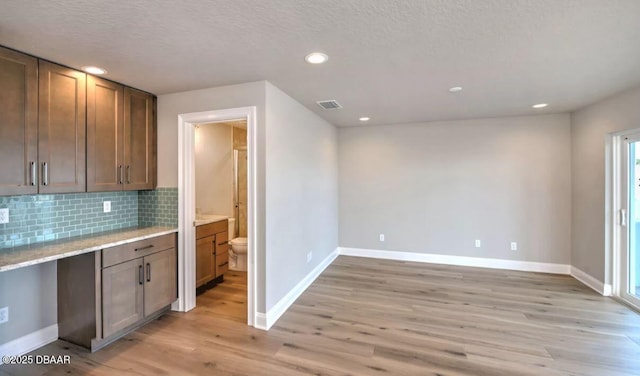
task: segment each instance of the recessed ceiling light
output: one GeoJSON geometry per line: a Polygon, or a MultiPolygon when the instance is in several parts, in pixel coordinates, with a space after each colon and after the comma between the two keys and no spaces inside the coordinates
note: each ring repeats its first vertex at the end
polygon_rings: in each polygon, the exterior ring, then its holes
{"type": "Polygon", "coordinates": [[[311,53],[305,57],[305,61],[311,64],[320,64],[324,63],[328,60],[328,56],[326,54],[318,52],[314,52],[312,53],[311,53]]]}
{"type": "Polygon", "coordinates": [[[93,66],[85,66],[81,68],[84,71],[91,74],[98,75],[103,75],[107,73],[108,72],[104,69],[99,67],[93,66]]]}
{"type": "Polygon", "coordinates": [[[368,117],[360,117],[359,120],[363,122],[369,121],[371,119],[368,117]]]}
{"type": "Polygon", "coordinates": [[[538,109],[543,108],[548,106],[548,104],[544,103],[539,103],[541,104],[536,104],[532,106],[533,108],[538,109]]]}
{"type": "Polygon", "coordinates": [[[458,86],[454,87],[452,87],[448,90],[453,93],[454,93],[462,91],[463,88],[458,86]]]}

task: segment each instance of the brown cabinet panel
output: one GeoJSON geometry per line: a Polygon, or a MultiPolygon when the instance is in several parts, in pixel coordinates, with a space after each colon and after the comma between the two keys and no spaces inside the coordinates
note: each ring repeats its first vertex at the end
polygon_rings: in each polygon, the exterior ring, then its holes
{"type": "Polygon", "coordinates": [[[155,253],[149,256],[144,257],[145,276],[144,299],[144,310],[145,316],[152,314],[172,303],[177,299],[177,253],[175,247],[167,250],[155,253]]]}
{"type": "Polygon", "coordinates": [[[29,194],[37,194],[37,150],[38,92],[37,59],[8,49],[0,48],[0,195],[29,194]]]}
{"type": "Polygon", "coordinates": [[[141,91],[126,87],[124,91],[124,159],[125,165],[124,170],[124,190],[138,190],[151,189],[155,188],[156,160],[155,109],[154,108],[155,102],[152,95],[141,91]]]}
{"type": "Polygon", "coordinates": [[[196,239],[199,239],[203,237],[213,235],[222,232],[228,232],[228,220],[224,220],[206,224],[200,225],[196,227],[196,239]]]}
{"type": "Polygon", "coordinates": [[[40,193],[86,192],[86,186],[86,74],[64,67],[43,61],[39,61],[39,96],[38,147],[40,166],[40,193]]]}
{"type": "Polygon", "coordinates": [[[118,331],[136,323],[144,317],[144,276],[143,259],[140,258],[103,269],[102,270],[102,299],[103,336],[106,337],[118,331]]]}
{"type": "Polygon", "coordinates": [[[196,288],[203,285],[215,278],[215,263],[214,256],[215,236],[209,236],[197,240],[196,245],[196,288]]]}
{"type": "Polygon", "coordinates": [[[228,253],[226,252],[216,252],[215,261],[216,259],[216,270],[215,274],[216,278],[222,276],[224,273],[228,271],[229,266],[228,253]]]}
{"type": "Polygon", "coordinates": [[[106,191],[117,191],[123,189],[124,169],[124,140],[123,105],[124,87],[118,84],[88,75],[87,80],[87,192],[106,191]]]}

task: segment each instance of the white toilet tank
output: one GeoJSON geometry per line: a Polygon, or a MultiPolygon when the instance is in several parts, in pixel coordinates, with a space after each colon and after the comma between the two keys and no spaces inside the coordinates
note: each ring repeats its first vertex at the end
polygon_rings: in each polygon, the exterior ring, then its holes
{"type": "Polygon", "coordinates": [[[228,239],[230,240],[234,238],[235,238],[235,218],[228,218],[228,239]]]}

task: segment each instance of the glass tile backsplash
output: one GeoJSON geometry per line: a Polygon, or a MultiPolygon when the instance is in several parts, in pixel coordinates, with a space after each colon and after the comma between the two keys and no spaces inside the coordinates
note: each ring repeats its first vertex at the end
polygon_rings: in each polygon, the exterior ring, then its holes
{"type": "Polygon", "coordinates": [[[139,191],[138,212],[139,219],[138,221],[140,226],[163,226],[178,227],[178,188],[157,188],[156,190],[144,191],[139,191]]]}
{"type": "Polygon", "coordinates": [[[129,227],[138,226],[138,191],[130,192],[107,192],[17,196],[0,196],[0,208],[9,208],[9,223],[0,225],[0,248],[5,248],[95,233],[129,227]],[[111,212],[103,213],[103,201],[111,201],[111,212]]]}

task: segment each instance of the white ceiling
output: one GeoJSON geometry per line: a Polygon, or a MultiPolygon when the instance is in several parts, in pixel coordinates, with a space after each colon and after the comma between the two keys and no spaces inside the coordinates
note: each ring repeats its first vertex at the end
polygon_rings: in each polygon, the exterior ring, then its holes
{"type": "Polygon", "coordinates": [[[573,110],[640,83],[640,1],[636,0],[293,0],[195,0],[169,1],[149,0],[0,0],[0,44],[74,67],[97,65],[109,70],[107,78],[159,94],[260,80],[271,82],[326,119],[339,126],[360,125],[359,116],[371,116],[370,124],[381,124],[563,112],[573,110]],[[304,56],[313,51],[323,51],[331,57],[325,65],[313,66],[304,62],[304,56]],[[322,110],[314,101],[336,98],[345,108],[331,111],[322,110]],[[551,104],[544,110],[533,110],[530,105],[542,102],[551,104]],[[464,86],[462,93],[450,94],[448,87],[464,86]]]}

